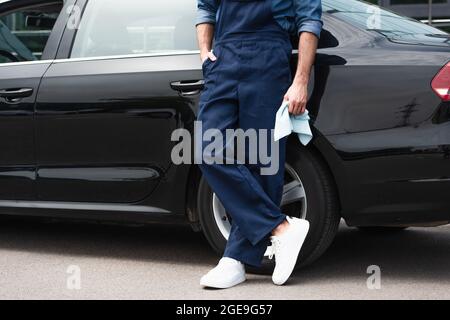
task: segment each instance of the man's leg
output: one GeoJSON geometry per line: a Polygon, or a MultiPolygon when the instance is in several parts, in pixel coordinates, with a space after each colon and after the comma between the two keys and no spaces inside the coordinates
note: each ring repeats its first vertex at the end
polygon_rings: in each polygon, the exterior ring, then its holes
{"type": "MultiPolygon", "coordinates": [[[[239,227],[241,231],[233,237],[233,231],[228,243],[227,250],[224,256],[229,257],[250,265],[259,266],[272,230],[285,220],[285,216],[280,213],[279,208],[266,193],[259,182],[245,165],[233,164],[201,164],[200,168],[204,176],[232,218],[234,228],[239,227]],[[244,241],[246,247],[231,254],[229,249],[244,241]]],[[[237,122],[237,106],[229,100],[209,110],[203,109],[199,119],[202,123],[204,133],[211,128],[218,129],[225,134],[225,130],[234,127],[237,122]]],[[[217,155],[204,154],[206,158],[213,158],[217,155]]],[[[209,145],[207,141],[205,147],[209,145]]]]}
{"type": "MultiPolygon", "coordinates": [[[[219,164],[215,163],[199,165],[204,176],[223,204],[235,224],[239,227],[242,237],[248,240],[253,247],[263,240],[265,244],[273,229],[285,220],[285,216],[279,211],[279,207],[264,190],[259,182],[250,171],[248,167],[242,164],[219,164]]],[[[201,101],[201,107],[198,119],[202,122],[203,133],[210,129],[220,130],[225,141],[226,129],[234,129],[238,127],[239,120],[238,79],[239,70],[242,66],[236,64],[236,52],[223,47],[218,50],[219,56],[208,76],[213,83],[207,82],[204,94],[205,99],[201,101]]],[[[260,262],[253,259],[251,255],[242,254],[237,260],[254,265],[260,262]]],[[[220,153],[216,151],[215,155],[204,152],[204,157],[211,158],[220,153]]],[[[207,151],[209,142],[205,142],[202,150],[207,151]]],[[[245,250],[247,254],[250,249],[245,250]]]]}
{"type": "MultiPolygon", "coordinates": [[[[282,139],[274,150],[271,131],[274,127],[276,113],[283,100],[283,96],[289,87],[291,80],[289,65],[278,56],[274,55],[273,45],[265,43],[250,44],[249,51],[259,53],[249,55],[246,65],[250,70],[245,78],[239,84],[238,90],[239,94],[239,128],[244,130],[251,129],[257,129],[259,138],[261,133],[265,133],[267,143],[265,150],[261,146],[259,140],[257,146],[246,146],[258,150],[248,150],[247,154],[251,152],[256,152],[259,160],[263,156],[268,156],[272,159],[270,164],[263,164],[259,162],[248,167],[253,176],[260,186],[263,194],[267,195],[278,208],[281,203],[283,189],[286,146],[286,139],[282,139]],[[269,175],[261,173],[261,169],[273,165],[277,166],[269,175]]],[[[224,256],[240,260],[244,256],[246,261],[254,261],[250,265],[258,267],[261,263],[265,251],[269,243],[270,233],[265,235],[258,244],[250,243],[244,236],[238,225],[233,223],[230,236],[224,256]]],[[[285,216],[280,214],[281,220],[285,221],[285,216]]]]}
{"type": "MultiPolygon", "coordinates": [[[[256,267],[260,267],[265,252],[270,242],[270,238],[271,234],[267,234],[261,241],[254,245],[242,234],[236,223],[232,223],[230,234],[225,251],[224,257],[229,257],[241,261],[246,261],[246,264],[256,267]]],[[[278,172],[274,175],[260,175],[260,168],[251,170],[252,173],[260,184],[267,195],[271,198],[273,202],[279,205],[281,203],[284,177],[285,150],[286,142],[284,138],[280,143],[280,166],[278,172]]]]}

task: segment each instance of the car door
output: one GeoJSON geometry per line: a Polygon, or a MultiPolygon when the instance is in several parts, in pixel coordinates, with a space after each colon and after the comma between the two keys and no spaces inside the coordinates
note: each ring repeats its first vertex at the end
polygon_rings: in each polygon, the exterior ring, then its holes
{"type": "Polygon", "coordinates": [[[42,81],[36,106],[37,158],[38,166],[38,194],[40,200],[78,202],[135,203],[148,198],[163,179],[171,164],[171,133],[193,115],[192,108],[196,106],[201,86],[201,72],[195,38],[195,0],[174,0],[160,1],[134,0],[130,1],[112,0],[78,1],[83,15],[77,29],[66,29],[56,61],[50,66],[42,81]]]}
{"type": "Polygon", "coordinates": [[[31,200],[35,198],[35,175],[34,114],[34,106],[41,78],[50,65],[51,50],[47,49],[56,38],[57,30],[52,38],[50,36],[63,5],[63,1],[36,1],[37,5],[30,4],[30,1],[15,0],[0,3],[0,148],[1,152],[0,161],[0,200],[31,200]]]}

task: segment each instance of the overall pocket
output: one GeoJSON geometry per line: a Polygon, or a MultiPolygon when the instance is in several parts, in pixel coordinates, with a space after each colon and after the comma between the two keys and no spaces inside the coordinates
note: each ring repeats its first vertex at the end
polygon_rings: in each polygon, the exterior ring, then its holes
{"type": "Polygon", "coordinates": [[[214,62],[208,57],[202,64],[202,68],[203,74],[205,77],[209,69],[210,64],[214,62]]]}

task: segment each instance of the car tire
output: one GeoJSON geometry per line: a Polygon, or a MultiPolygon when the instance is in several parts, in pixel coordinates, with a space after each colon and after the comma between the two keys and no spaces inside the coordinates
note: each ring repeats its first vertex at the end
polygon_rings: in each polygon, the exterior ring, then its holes
{"type": "MultiPolygon", "coordinates": [[[[310,230],[299,256],[297,267],[303,267],[310,264],[320,257],[331,244],[337,232],[340,223],[339,204],[336,187],[328,168],[320,156],[315,151],[300,146],[296,143],[288,147],[286,162],[286,177],[290,169],[290,175],[295,173],[300,179],[306,195],[307,206],[303,210],[304,203],[291,203],[282,207],[284,214],[300,217],[302,212],[307,212],[305,217],[310,223],[310,230]]],[[[215,216],[215,208],[217,200],[213,192],[204,178],[201,178],[197,200],[199,219],[204,235],[214,250],[219,254],[223,253],[226,243],[226,238],[223,231],[223,227],[215,216]]],[[[250,270],[260,273],[265,273],[273,269],[273,262],[265,258],[261,269],[250,268],[250,270]]]]}

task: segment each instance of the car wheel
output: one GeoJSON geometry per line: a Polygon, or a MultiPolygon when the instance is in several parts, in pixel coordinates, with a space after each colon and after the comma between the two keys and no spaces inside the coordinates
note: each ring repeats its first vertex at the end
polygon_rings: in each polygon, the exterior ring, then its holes
{"type": "MultiPolygon", "coordinates": [[[[297,267],[307,266],[321,256],[333,241],[339,225],[340,220],[338,199],[334,182],[323,160],[313,151],[296,145],[288,148],[285,172],[285,183],[283,192],[282,211],[287,215],[307,219],[310,223],[310,230],[299,257],[297,267]]],[[[199,185],[198,202],[198,210],[200,223],[205,236],[215,251],[219,254],[223,253],[231,228],[230,218],[220,201],[202,177],[199,185]]],[[[266,257],[263,264],[266,271],[273,268],[273,262],[266,257]]]]}

